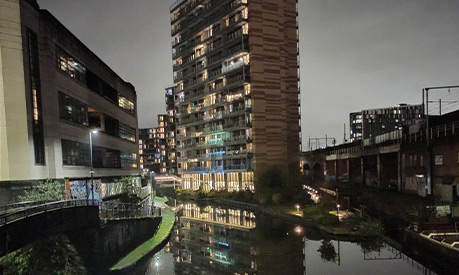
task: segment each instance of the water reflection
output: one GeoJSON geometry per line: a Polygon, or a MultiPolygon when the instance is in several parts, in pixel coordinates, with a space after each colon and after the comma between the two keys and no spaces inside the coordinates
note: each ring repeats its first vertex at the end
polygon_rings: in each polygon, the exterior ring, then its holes
{"type": "Polygon", "coordinates": [[[255,216],[253,213],[247,211],[214,207],[200,207],[190,204],[184,205],[183,213],[178,222],[171,240],[171,245],[176,261],[175,269],[176,274],[191,273],[199,273],[203,270],[208,274],[236,273],[249,274],[254,274],[257,268],[255,258],[256,253],[255,248],[251,242],[251,230],[256,227],[255,216]]]}
{"type": "Polygon", "coordinates": [[[292,225],[261,215],[256,215],[252,212],[236,209],[229,209],[222,207],[200,206],[192,204],[185,204],[182,211],[177,218],[176,224],[169,243],[165,248],[151,259],[148,270],[145,274],[301,274],[408,274],[436,274],[379,240],[374,240],[357,243],[323,239],[318,233],[296,225],[292,225]]]}

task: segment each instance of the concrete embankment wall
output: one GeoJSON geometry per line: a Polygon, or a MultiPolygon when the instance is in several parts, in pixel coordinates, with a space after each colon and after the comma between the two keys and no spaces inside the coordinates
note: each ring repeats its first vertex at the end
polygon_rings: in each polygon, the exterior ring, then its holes
{"type": "Polygon", "coordinates": [[[100,227],[87,230],[80,232],[73,232],[67,234],[72,243],[83,258],[87,267],[89,274],[101,274],[121,258],[141,244],[153,236],[158,228],[161,221],[161,216],[154,218],[147,218],[123,220],[115,220],[102,223],[100,227]]]}

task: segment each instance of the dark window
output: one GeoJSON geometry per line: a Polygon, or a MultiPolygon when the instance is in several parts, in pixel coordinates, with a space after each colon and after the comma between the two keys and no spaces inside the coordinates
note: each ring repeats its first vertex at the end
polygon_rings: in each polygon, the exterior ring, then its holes
{"type": "MultiPolygon", "coordinates": [[[[134,167],[132,164],[132,157],[135,164],[136,155],[129,157],[128,154],[121,154],[119,150],[106,148],[97,146],[93,146],[93,168],[122,168],[122,158],[127,159],[124,161],[125,165],[132,165],[127,167],[134,167]]],[[[90,166],[90,152],[89,145],[85,143],[77,142],[64,139],[61,141],[62,145],[63,165],[76,166],[90,166]]]]}
{"type": "Polygon", "coordinates": [[[121,152],[121,167],[124,168],[137,168],[137,162],[136,160],[137,156],[135,153],[121,152]]]}
{"type": "Polygon", "coordinates": [[[39,64],[38,41],[36,33],[29,30],[27,30],[28,47],[29,59],[29,63],[31,95],[31,102],[32,126],[34,147],[35,161],[36,164],[45,164],[45,151],[44,140],[43,117],[42,109],[41,88],[40,77],[39,64]]]}
{"type": "Polygon", "coordinates": [[[72,122],[86,126],[88,126],[88,108],[82,103],[77,100],[66,95],[60,92],[59,93],[59,114],[60,118],[72,122]]]}
{"type": "Polygon", "coordinates": [[[136,140],[136,129],[122,123],[119,123],[119,136],[120,138],[135,142],[136,140]]]}
{"type": "Polygon", "coordinates": [[[62,149],[63,165],[76,166],[90,166],[90,153],[88,144],[73,141],[65,140],[61,140],[62,145],[62,149]]]}

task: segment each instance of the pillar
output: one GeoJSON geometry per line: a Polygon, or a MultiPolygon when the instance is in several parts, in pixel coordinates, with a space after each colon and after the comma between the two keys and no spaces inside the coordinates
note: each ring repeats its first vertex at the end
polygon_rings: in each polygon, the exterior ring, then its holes
{"type": "Polygon", "coordinates": [[[378,184],[378,188],[380,188],[381,184],[381,180],[382,166],[381,157],[379,153],[377,156],[377,172],[378,184]]]}
{"type": "Polygon", "coordinates": [[[401,153],[400,150],[397,154],[397,167],[398,171],[397,175],[398,183],[398,191],[401,192],[403,191],[402,184],[402,175],[401,162],[402,164],[401,157],[401,153]]]}

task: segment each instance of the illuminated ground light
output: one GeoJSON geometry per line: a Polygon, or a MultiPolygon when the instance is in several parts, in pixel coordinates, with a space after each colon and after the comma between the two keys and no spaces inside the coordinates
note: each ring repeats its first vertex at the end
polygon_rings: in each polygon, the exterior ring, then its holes
{"type": "Polygon", "coordinates": [[[303,228],[300,226],[298,226],[294,228],[295,233],[299,235],[301,235],[303,232],[303,228]]]}

